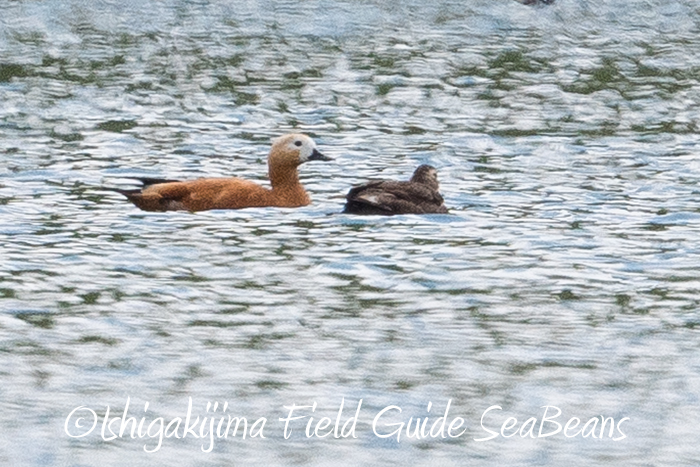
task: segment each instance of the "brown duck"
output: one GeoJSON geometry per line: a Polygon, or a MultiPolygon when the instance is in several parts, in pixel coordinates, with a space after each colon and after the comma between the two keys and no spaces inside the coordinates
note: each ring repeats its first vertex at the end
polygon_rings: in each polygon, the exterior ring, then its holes
{"type": "Polygon", "coordinates": [[[170,211],[175,210],[198,211],[217,209],[238,209],[252,207],[300,207],[310,204],[311,200],[298,178],[298,166],[304,162],[316,160],[326,161],[332,159],[321,154],[311,138],[302,134],[288,134],[273,141],[272,147],[268,157],[268,171],[271,189],[262,186],[254,182],[239,178],[205,178],[189,181],[184,181],[150,178],[139,178],[144,185],[141,189],[131,190],[114,190],[126,196],[134,205],[145,211],[170,211]]]}
{"type": "Polygon", "coordinates": [[[429,165],[422,165],[417,168],[409,181],[398,181],[384,180],[372,181],[352,188],[346,196],[347,201],[343,212],[353,214],[374,214],[383,215],[408,214],[449,213],[440,194],[436,168],[429,165]]]}

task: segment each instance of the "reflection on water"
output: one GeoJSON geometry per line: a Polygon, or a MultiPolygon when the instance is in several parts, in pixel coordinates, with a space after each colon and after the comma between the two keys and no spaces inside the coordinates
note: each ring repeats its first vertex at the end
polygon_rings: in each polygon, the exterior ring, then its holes
{"type": "Polygon", "coordinates": [[[561,1],[548,8],[529,8],[512,1],[436,2],[159,1],[134,4],[48,0],[6,2],[0,25],[0,351],[2,429],[9,441],[0,456],[9,465],[228,465],[232,461],[326,466],[343,454],[355,465],[565,465],[686,465],[694,463],[694,420],[698,420],[698,218],[697,110],[700,9],[692,1],[633,0],[622,5],[561,1]],[[127,396],[166,417],[182,413],[189,395],[203,407],[207,401],[228,401],[233,413],[276,420],[285,405],[319,402],[318,416],[333,415],[344,395],[351,407],[362,397],[368,414],[395,403],[409,415],[424,416],[428,400],[439,410],[452,398],[452,412],[466,418],[470,434],[456,440],[390,442],[371,436],[370,418],[360,421],[357,440],[285,440],[275,428],[267,440],[227,441],[205,456],[196,440],[170,440],[159,453],[146,456],[139,441],[67,438],[62,431],[66,414],[79,405],[121,410],[127,396]],[[100,186],[129,186],[129,176],[197,177],[235,175],[262,180],[269,138],[291,130],[309,133],[336,163],[303,165],[300,176],[315,202],[307,208],[145,214],[100,186]],[[356,218],[340,214],[348,187],[372,178],[406,179],[420,162],[437,166],[449,215],[356,218]],[[478,443],[480,414],[493,404],[522,421],[548,404],[563,408],[565,417],[629,417],[626,441],[510,438],[478,443]]]}

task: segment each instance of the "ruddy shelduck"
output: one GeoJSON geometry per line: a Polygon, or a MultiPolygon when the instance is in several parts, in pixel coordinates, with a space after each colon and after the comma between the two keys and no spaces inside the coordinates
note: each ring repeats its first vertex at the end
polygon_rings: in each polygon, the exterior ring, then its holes
{"type": "Polygon", "coordinates": [[[268,158],[268,172],[271,189],[262,186],[254,182],[239,178],[205,178],[189,181],[148,178],[139,178],[144,186],[136,190],[115,190],[125,196],[135,205],[145,211],[170,211],[175,210],[198,211],[217,209],[237,209],[253,207],[299,207],[308,205],[311,201],[306,191],[299,181],[298,166],[304,162],[317,160],[322,161],[333,160],[319,152],[312,138],[302,134],[288,134],[274,140],[268,158]]]}
{"type": "Polygon", "coordinates": [[[382,180],[372,181],[352,188],[347,195],[344,213],[357,214],[374,214],[383,215],[408,214],[448,213],[439,189],[436,169],[429,165],[422,165],[417,168],[409,181],[400,181],[382,180]]]}

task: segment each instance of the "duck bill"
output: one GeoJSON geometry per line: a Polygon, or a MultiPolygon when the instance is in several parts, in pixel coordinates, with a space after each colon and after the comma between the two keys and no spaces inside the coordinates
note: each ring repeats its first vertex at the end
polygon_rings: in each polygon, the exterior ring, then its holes
{"type": "Polygon", "coordinates": [[[317,161],[329,161],[333,160],[333,159],[324,155],[314,148],[313,153],[309,156],[308,160],[312,161],[316,160],[317,161]]]}

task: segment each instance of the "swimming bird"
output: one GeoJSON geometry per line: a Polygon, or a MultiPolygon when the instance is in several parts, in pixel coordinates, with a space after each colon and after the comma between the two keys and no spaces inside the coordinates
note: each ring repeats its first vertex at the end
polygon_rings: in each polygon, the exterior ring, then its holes
{"type": "Polygon", "coordinates": [[[311,200],[298,178],[298,166],[304,162],[317,160],[322,161],[333,160],[318,151],[314,142],[310,137],[302,134],[288,134],[274,140],[268,158],[268,172],[271,190],[251,181],[239,178],[205,178],[188,181],[152,178],[139,178],[144,187],[134,190],[115,190],[123,195],[136,206],[145,211],[171,211],[175,210],[198,211],[217,209],[236,209],[252,207],[298,207],[310,204],[311,200]]]}
{"type": "Polygon", "coordinates": [[[347,195],[344,213],[359,214],[375,214],[384,215],[407,214],[447,213],[448,211],[440,194],[436,168],[429,165],[420,165],[416,170],[409,181],[400,181],[382,180],[372,181],[352,188],[347,195]]]}

